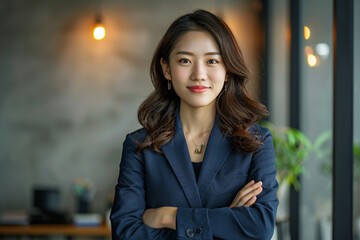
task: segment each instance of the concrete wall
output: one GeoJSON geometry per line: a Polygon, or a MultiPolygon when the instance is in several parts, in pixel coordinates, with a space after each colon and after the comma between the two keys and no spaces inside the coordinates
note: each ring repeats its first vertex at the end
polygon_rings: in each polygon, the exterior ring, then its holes
{"type": "Polygon", "coordinates": [[[31,190],[33,186],[57,186],[61,191],[61,209],[71,212],[76,211],[76,204],[70,190],[74,179],[78,177],[90,178],[96,190],[92,207],[93,211],[103,213],[114,190],[118,173],[123,141],[127,133],[139,128],[136,112],[139,105],[152,90],[148,70],[154,49],[168,26],[178,16],[198,8],[203,8],[223,16],[233,30],[248,57],[254,80],[249,85],[253,95],[257,96],[257,56],[252,45],[246,45],[254,41],[253,31],[247,30],[245,26],[255,27],[250,20],[244,21],[249,15],[248,6],[244,1],[214,1],[200,0],[168,1],[164,0],[150,1],[124,1],[106,0],[102,1],[68,0],[1,0],[0,5],[0,192],[0,210],[31,210],[31,190]],[[107,32],[105,39],[101,41],[92,40],[91,33],[97,9],[100,9],[107,32]]]}

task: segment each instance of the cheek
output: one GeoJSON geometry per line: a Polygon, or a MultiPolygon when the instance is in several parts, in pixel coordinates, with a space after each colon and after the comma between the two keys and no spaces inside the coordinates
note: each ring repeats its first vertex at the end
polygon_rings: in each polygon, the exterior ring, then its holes
{"type": "Polygon", "coordinates": [[[211,77],[213,81],[213,83],[217,85],[218,87],[222,88],[223,84],[224,86],[225,78],[225,72],[223,71],[213,71],[215,72],[211,73],[211,77]]]}
{"type": "Polygon", "coordinates": [[[189,76],[188,72],[183,69],[175,68],[173,68],[171,73],[172,77],[172,83],[177,93],[179,92],[177,91],[183,91],[183,87],[187,85],[189,77],[189,76]]]}
{"type": "Polygon", "coordinates": [[[187,71],[183,69],[177,68],[173,68],[171,72],[172,78],[174,79],[171,79],[179,82],[184,81],[185,81],[188,75],[187,71]]]}
{"type": "Polygon", "coordinates": [[[187,76],[186,72],[178,68],[173,68],[171,71],[171,77],[172,83],[174,90],[178,96],[181,96],[183,91],[184,91],[184,85],[188,84],[187,83],[187,76]]]}

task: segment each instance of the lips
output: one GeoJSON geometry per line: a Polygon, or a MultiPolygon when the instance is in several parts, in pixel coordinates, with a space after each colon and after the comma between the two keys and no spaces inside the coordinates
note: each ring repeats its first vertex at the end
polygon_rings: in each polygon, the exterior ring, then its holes
{"type": "Polygon", "coordinates": [[[202,93],[208,90],[209,88],[210,87],[200,86],[192,86],[188,87],[189,90],[193,92],[200,93],[202,93]]]}

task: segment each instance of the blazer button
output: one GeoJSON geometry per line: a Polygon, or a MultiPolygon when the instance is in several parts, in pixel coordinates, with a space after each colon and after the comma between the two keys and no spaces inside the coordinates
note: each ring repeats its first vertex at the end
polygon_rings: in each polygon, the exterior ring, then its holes
{"type": "Polygon", "coordinates": [[[200,235],[202,231],[202,229],[200,228],[196,228],[195,230],[195,234],[198,235],[200,235]]]}
{"type": "Polygon", "coordinates": [[[186,233],[187,237],[191,237],[190,238],[194,237],[195,233],[193,229],[191,228],[190,228],[186,230],[186,233]]]}

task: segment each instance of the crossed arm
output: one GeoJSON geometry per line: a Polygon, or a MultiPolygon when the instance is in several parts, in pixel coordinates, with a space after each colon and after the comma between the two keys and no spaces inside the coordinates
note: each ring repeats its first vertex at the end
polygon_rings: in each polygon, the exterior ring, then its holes
{"type": "MultiPolygon", "coordinates": [[[[167,228],[171,229],[176,230],[176,216],[178,208],[176,207],[168,207],[164,207],[154,208],[145,210],[145,211],[142,217],[144,223],[148,226],[155,229],[167,228]]],[[[262,182],[260,181],[256,183],[253,179],[243,187],[237,194],[229,207],[231,208],[244,206],[249,207],[253,205],[256,201],[256,196],[262,192],[262,182]]]]}

